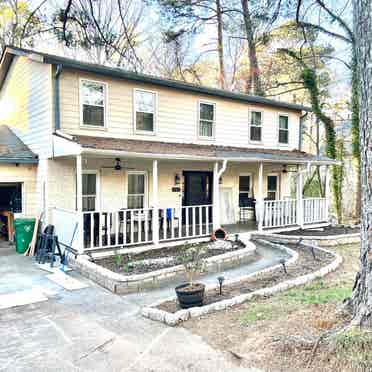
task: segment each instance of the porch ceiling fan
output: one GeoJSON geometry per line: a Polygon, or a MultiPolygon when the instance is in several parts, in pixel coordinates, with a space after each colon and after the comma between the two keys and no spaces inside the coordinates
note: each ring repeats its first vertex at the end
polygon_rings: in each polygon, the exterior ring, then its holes
{"type": "Polygon", "coordinates": [[[135,168],[130,167],[126,167],[122,165],[121,160],[120,158],[115,158],[115,165],[113,166],[105,166],[101,168],[112,169],[119,171],[125,169],[130,170],[134,170],[135,168]]]}
{"type": "Polygon", "coordinates": [[[284,174],[292,172],[295,173],[297,172],[296,166],[290,166],[290,169],[287,164],[283,164],[281,170],[277,170],[279,173],[279,171],[284,174]]]}

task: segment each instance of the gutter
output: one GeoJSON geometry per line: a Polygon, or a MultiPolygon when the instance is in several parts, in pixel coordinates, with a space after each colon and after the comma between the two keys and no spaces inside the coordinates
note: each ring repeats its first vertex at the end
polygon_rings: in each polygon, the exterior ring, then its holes
{"type": "Polygon", "coordinates": [[[60,77],[62,70],[62,65],[58,63],[54,77],[54,119],[55,131],[61,130],[60,129],[60,83],[60,77]]]}

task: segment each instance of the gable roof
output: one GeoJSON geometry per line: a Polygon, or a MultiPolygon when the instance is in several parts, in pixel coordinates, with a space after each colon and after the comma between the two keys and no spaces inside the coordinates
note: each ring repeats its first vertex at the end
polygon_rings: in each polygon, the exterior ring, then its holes
{"type": "Polygon", "coordinates": [[[191,158],[194,157],[212,161],[225,159],[233,161],[244,161],[285,162],[293,162],[293,164],[301,164],[309,162],[320,164],[336,164],[337,162],[327,157],[321,156],[319,157],[302,151],[296,150],[265,149],[261,148],[247,148],[216,145],[203,145],[187,143],[175,143],[155,141],[118,138],[100,137],[75,135],[72,140],[82,146],[83,150],[98,151],[111,151],[119,153],[133,154],[151,157],[161,156],[169,159],[187,157],[191,158]]]}
{"type": "Polygon", "coordinates": [[[162,78],[151,75],[143,74],[129,71],[119,68],[115,68],[102,65],[94,64],[31,50],[8,46],[4,50],[0,66],[0,90],[4,80],[12,59],[14,55],[28,56],[41,62],[56,65],[60,65],[63,67],[115,78],[144,83],[152,84],[158,86],[216,97],[255,104],[287,109],[297,111],[311,111],[310,108],[302,105],[274,100],[259,96],[250,95],[188,83],[180,81],[162,78]]]}
{"type": "Polygon", "coordinates": [[[36,155],[10,130],[8,126],[4,125],[0,125],[0,163],[19,163],[34,164],[38,163],[38,159],[36,155]]]}

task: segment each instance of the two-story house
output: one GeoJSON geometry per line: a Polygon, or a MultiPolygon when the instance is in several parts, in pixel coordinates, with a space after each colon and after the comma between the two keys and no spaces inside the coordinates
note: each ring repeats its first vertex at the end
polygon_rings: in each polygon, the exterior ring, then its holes
{"type": "Polygon", "coordinates": [[[329,166],[335,163],[330,159],[301,152],[301,124],[309,109],[300,105],[179,82],[12,47],[7,47],[2,56],[0,68],[0,124],[5,125],[27,147],[34,163],[36,155],[38,164],[16,165],[0,161],[0,183],[19,182],[22,186],[22,214],[34,215],[43,210],[46,222],[55,224],[60,241],[80,251],[94,250],[204,236],[221,225],[228,230],[303,227],[328,222],[328,198],[302,199],[303,176],[315,165],[329,166]],[[297,193],[291,187],[292,179],[296,179],[297,193]]]}

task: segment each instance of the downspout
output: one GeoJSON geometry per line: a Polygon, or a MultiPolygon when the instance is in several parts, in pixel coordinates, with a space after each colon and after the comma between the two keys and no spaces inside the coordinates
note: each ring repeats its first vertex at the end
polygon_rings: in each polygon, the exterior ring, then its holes
{"type": "Polygon", "coordinates": [[[220,199],[219,188],[219,181],[221,176],[224,172],[226,170],[227,164],[227,159],[223,159],[222,167],[218,170],[218,162],[215,162],[213,176],[214,180],[213,181],[213,230],[215,230],[220,227],[220,202],[219,197],[220,199]]]}
{"type": "Polygon", "coordinates": [[[302,151],[302,147],[303,131],[304,122],[306,119],[308,115],[308,112],[305,112],[305,114],[301,116],[300,117],[299,134],[299,138],[298,147],[299,151],[302,151]]]}
{"type": "Polygon", "coordinates": [[[58,65],[57,66],[56,71],[54,77],[54,129],[55,131],[60,130],[60,77],[62,70],[62,65],[60,64],[58,65]]]}
{"type": "Polygon", "coordinates": [[[217,174],[218,180],[219,180],[222,175],[225,171],[227,166],[227,159],[224,159],[222,165],[221,169],[218,172],[218,176],[217,174]]]}

